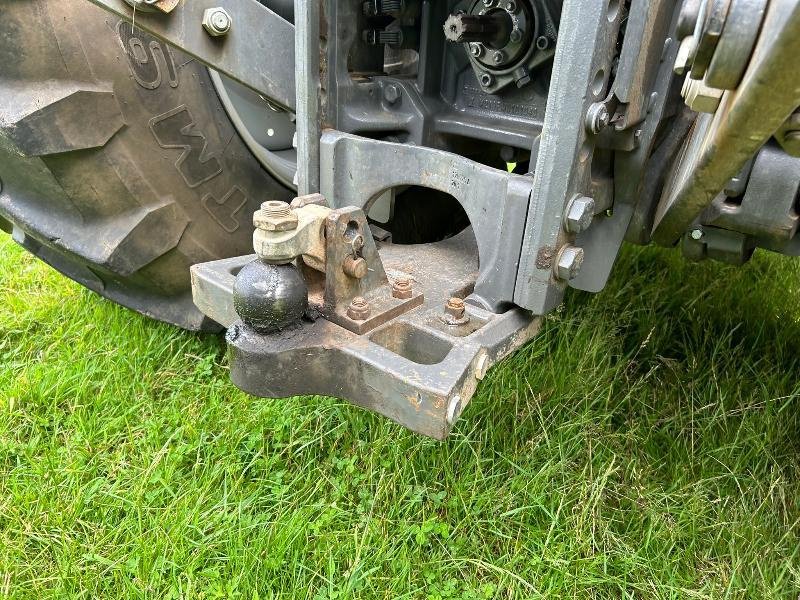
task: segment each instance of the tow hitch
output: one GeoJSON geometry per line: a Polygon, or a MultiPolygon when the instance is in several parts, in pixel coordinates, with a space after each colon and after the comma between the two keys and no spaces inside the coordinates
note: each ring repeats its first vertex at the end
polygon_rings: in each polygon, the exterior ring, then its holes
{"type": "Polygon", "coordinates": [[[478,265],[476,235],[469,229],[450,239],[432,244],[402,246],[375,241],[363,211],[357,207],[329,208],[324,197],[318,194],[296,198],[292,205],[269,201],[255,214],[254,255],[201,264],[191,268],[195,303],[210,317],[227,327],[232,381],[246,392],[261,397],[287,397],[302,394],[318,394],[340,397],[381,414],[423,435],[445,439],[490,366],[530,339],[538,330],[539,320],[518,307],[498,314],[486,309],[474,295],[478,265]]]}

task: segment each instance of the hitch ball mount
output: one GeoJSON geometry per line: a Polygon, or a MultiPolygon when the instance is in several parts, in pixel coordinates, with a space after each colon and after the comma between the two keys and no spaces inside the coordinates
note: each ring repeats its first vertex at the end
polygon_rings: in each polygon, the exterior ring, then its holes
{"type": "Polygon", "coordinates": [[[254,248],[257,254],[199,264],[191,267],[194,302],[205,314],[226,327],[232,381],[245,392],[265,398],[315,394],[339,397],[383,415],[419,433],[438,439],[445,439],[490,366],[535,336],[541,320],[516,307],[502,313],[493,313],[469,301],[478,272],[478,248],[471,229],[438,243],[403,246],[374,241],[365,213],[357,207],[329,208],[323,195],[315,194],[297,198],[290,204],[268,201],[254,214],[254,248]]]}

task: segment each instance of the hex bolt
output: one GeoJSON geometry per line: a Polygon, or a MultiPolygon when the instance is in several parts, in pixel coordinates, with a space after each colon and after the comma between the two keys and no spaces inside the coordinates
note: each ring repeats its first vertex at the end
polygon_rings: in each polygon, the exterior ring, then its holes
{"type": "Polygon", "coordinates": [[[522,38],[522,34],[520,30],[516,28],[510,32],[509,36],[509,40],[514,43],[516,43],[520,42],[522,38]]]}
{"type": "Polygon", "coordinates": [[[556,259],[555,270],[555,275],[559,280],[568,281],[576,277],[581,268],[584,257],[584,249],[570,245],[565,245],[559,251],[556,259]]]}
{"type": "Polygon", "coordinates": [[[349,254],[344,260],[342,266],[344,273],[350,277],[357,279],[361,279],[365,277],[368,271],[368,266],[366,260],[362,257],[355,257],[349,254]]]}
{"type": "Polygon", "coordinates": [[[370,314],[370,306],[368,301],[363,297],[357,295],[351,302],[346,311],[347,316],[353,320],[360,321],[366,320],[370,314]]]}
{"type": "Polygon", "coordinates": [[[690,232],[690,236],[693,240],[697,241],[701,240],[704,234],[701,228],[695,228],[690,232]]]}
{"type": "Polygon", "coordinates": [[[516,2],[513,0],[508,0],[508,2],[506,2],[505,7],[506,11],[513,13],[516,12],[517,8],[516,2]]]}
{"type": "Polygon", "coordinates": [[[564,227],[567,232],[578,234],[586,230],[590,226],[594,216],[595,204],[594,200],[590,197],[582,196],[576,196],[570,202],[565,213],[564,227]]]}
{"type": "Polygon", "coordinates": [[[473,56],[477,58],[483,55],[484,49],[483,45],[479,43],[470,43],[470,52],[473,56]]]}
{"type": "Polygon", "coordinates": [[[399,299],[407,299],[412,297],[413,293],[413,287],[410,279],[406,277],[400,277],[395,279],[392,285],[392,297],[399,299]]]}
{"type": "Polygon", "coordinates": [[[450,297],[445,304],[445,312],[452,316],[456,319],[460,319],[464,317],[465,311],[465,304],[463,299],[456,297],[450,297]]]}
{"type": "Polygon", "coordinates": [[[604,102],[596,102],[591,105],[587,111],[586,118],[586,127],[589,132],[596,135],[609,124],[610,120],[608,109],[604,102]]]}
{"type": "Polygon", "coordinates": [[[494,79],[492,75],[488,73],[483,73],[480,77],[480,82],[483,87],[488,87],[492,85],[494,81],[494,79]]]}
{"type": "Polygon", "coordinates": [[[296,229],[298,225],[298,217],[292,210],[289,204],[282,201],[272,200],[263,203],[260,210],[256,211],[253,216],[253,223],[256,228],[266,231],[272,231],[276,232],[289,231],[296,229]]]}
{"type": "Polygon", "coordinates": [[[492,57],[493,61],[495,65],[502,63],[505,59],[505,55],[503,51],[498,50],[496,51],[495,51],[492,57]]]}
{"type": "Polygon", "coordinates": [[[384,97],[386,101],[390,104],[394,104],[400,99],[402,95],[402,91],[400,87],[394,83],[390,83],[384,87],[384,97]]]}
{"type": "Polygon", "coordinates": [[[202,19],[202,25],[206,32],[213,37],[225,36],[230,30],[232,26],[232,19],[229,13],[223,7],[214,7],[205,10],[202,19]]]}

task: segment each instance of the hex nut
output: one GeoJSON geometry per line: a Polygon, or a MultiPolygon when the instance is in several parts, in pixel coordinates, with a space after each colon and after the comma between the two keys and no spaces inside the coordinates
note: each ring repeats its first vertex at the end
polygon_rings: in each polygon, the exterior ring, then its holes
{"type": "Polygon", "coordinates": [[[463,299],[456,297],[450,297],[445,303],[444,310],[439,319],[446,324],[452,326],[463,325],[469,322],[470,318],[466,313],[466,306],[463,299]]]}
{"type": "Polygon", "coordinates": [[[370,306],[367,300],[360,296],[356,296],[351,302],[346,311],[347,316],[353,320],[360,321],[366,320],[370,314],[370,306]]]}
{"type": "Polygon", "coordinates": [[[555,275],[559,280],[568,281],[576,277],[581,268],[584,257],[584,251],[582,248],[570,245],[565,245],[560,250],[557,256],[555,267],[555,275]]]}
{"type": "Polygon", "coordinates": [[[410,278],[405,277],[400,277],[395,280],[392,285],[392,297],[399,299],[407,299],[412,297],[413,293],[413,289],[410,278]]]}
{"type": "Polygon", "coordinates": [[[565,215],[564,226],[566,231],[575,234],[580,233],[588,229],[594,216],[595,204],[594,200],[590,197],[582,196],[577,196],[570,201],[565,215]]]}
{"type": "Polygon", "coordinates": [[[212,7],[204,11],[202,22],[202,26],[208,34],[214,37],[224,36],[229,32],[232,26],[232,19],[229,13],[223,7],[212,7]]]}
{"type": "Polygon", "coordinates": [[[262,204],[261,209],[254,212],[253,219],[253,223],[255,227],[264,231],[273,231],[277,232],[295,230],[298,225],[298,217],[292,210],[288,203],[280,201],[267,201],[262,204]]]}

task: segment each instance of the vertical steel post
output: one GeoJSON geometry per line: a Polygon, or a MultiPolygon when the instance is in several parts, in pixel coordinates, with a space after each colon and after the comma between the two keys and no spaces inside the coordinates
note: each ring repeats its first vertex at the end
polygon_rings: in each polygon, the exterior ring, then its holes
{"type": "Polygon", "coordinates": [[[298,195],[303,195],[318,192],[320,179],[320,134],[319,107],[320,85],[319,79],[320,59],[320,0],[294,0],[295,31],[296,83],[296,130],[298,195]]]}

